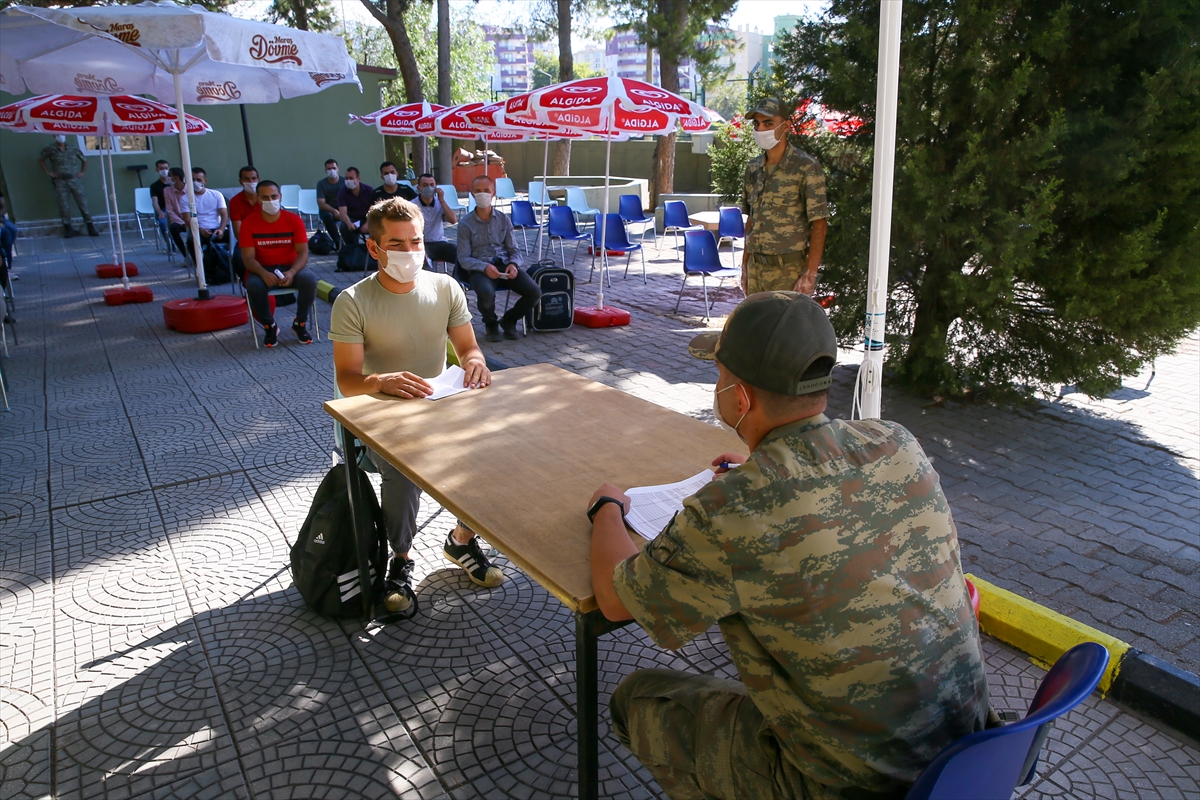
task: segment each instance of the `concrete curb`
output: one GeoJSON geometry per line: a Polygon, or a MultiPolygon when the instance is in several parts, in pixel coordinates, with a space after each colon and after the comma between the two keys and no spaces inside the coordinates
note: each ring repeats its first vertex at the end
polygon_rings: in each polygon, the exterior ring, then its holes
{"type": "Polygon", "coordinates": [[[972,575],[967,575],[980,593],[979,623],[984,632],[1028,654],[1035,663],[1048,669],[1067,650],[1084,641],[1098,642],[1110,651],[1110,664],[1098,688],[1102,694],[1171,727],[1190,738],[1195,738],[1200,730],[1200,678],[1151,655],[1141,652],[1122,641],[972,575]]]}

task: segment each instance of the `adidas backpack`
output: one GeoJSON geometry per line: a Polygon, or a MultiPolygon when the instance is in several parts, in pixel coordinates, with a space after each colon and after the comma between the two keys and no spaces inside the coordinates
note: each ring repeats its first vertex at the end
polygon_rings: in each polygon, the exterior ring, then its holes
{"type": "MultiPolygon", "coordinates": [[[[358,561],[351,518],[345,467],[339,464],[328,472],[316,492],[308,515],[290,552],[293,581],[309,609],[330,618],[361,617],[363,610],[358,561]]],[[[371,584],[368,588],[373,601],[382,593],[387,553],[387,542],[381,509],[365,473],[360,470],[353,470],[360,483],[359,495],[362,508],[356,510],[359,516],[369,520],[373,535],[367,559],[371,584]]]]}

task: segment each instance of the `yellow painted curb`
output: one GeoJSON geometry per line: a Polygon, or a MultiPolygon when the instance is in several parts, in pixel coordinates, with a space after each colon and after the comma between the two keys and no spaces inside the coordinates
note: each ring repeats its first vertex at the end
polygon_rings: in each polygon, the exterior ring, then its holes
{"type": "Polygon", "coordinates": [[[1083,642],[1096,642],[1107,648],[1110,655],[1109,665],[1099,685],[1102,695],[1107,693],[1119,671],[1123,657],[1132,648],[1129,644],[974,576],[967,575],[980,593],[979,621],[981,629],[986,633],[1026,653],[1039,665],[1048,668],[1066,651],[1083,642]]]}

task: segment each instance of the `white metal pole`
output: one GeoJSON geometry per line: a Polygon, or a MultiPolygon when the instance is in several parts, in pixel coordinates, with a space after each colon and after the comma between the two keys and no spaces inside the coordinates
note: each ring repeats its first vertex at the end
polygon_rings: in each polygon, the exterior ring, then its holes
{"type": "Polygon", "coordinates": [[[176,52],[173,64],[172,73],[178,120],[181,157],[189,210],[189,227],[192,238],[198,289],[197,300],[209,300],[210,296],[205,280],[194,189],[192,180],[190,152],[187,133],[185,112],[179,71],[178,54],[176,52]]]}
{"type": "Polygon", "coordinates": [[[882,367],[884,357],[891,218],[893,194],[900,40],[902,0],[885,0],[881,3],[875,138],[872,207],[863,362],[859,369],[860,418],[879,418],[881,413],[882,367]]]}
{"type": "Polygon", "coordinates": [[[100,166],[104,196],[106,207],[106,215],[108,219],[110,243],[114,263],[118,263],[117,247],[113,227],[112,212],[110,204],[107,173],[104,158],[106,147],[106,137],[102,134],[100,140],[100,166]]]}
{"type": "MultiPolygon", "coordinates": [[[[109,145],[108,152],[108,187],[112,194],[112,217],[115,222],[116,234],[122,278],[123,288],[127,290],[131,287],[127,272],[126,260],[123,248],[123,240],[120,225],[119,207],[115,185],[115,176],[113,172],[112,149],[113,138],[110,134],[108,138],[109,145]]],[[[107,111],[104,115],[104,128],[108,129],[107,111]]]]}
{"type": "Polygon", "coordinates": [[[608,275],[607,264],[606,234],[607,226],[607,217],[609,209],[609,198],[611,151],[612,133],[610,120],[609,130],[606,134],[606,156],[603,212],[604,216],[600,222],[601,273],[599,283],[597,310],[600,311],[604,309],[603,294],[604,282],[608,275]]]}
{"type": "Polygon", "coordinates": [[[538,237],[538,249],[537,260],[540,261],[542,256],[543,234],[545,233],[548,222],[546,218],[546,200],[547,194],[546,187],[546,183],[548,164],[548,149],[550,138],[547,133],[544,137],[544,152],[542,182],[542,186],[540,202],[541,208],[541,213],[538,237]]]}

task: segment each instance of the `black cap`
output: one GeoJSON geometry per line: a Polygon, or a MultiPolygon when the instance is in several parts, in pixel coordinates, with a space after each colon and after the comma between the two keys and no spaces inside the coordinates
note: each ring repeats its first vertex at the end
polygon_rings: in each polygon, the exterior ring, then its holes
{"type": "Polygon", "coordinates": [[[809,296],[795,292],[773,291],[752,294],[733,311],[721,332],[709,332],[695,337],[689,345],[690,354],[698,358],[718,361],[740,379],[754,387],[791,397],[824,390],[832,385],[832,370],[836,362],[837,346],[833,328],[823,308],[809,296]]]}

